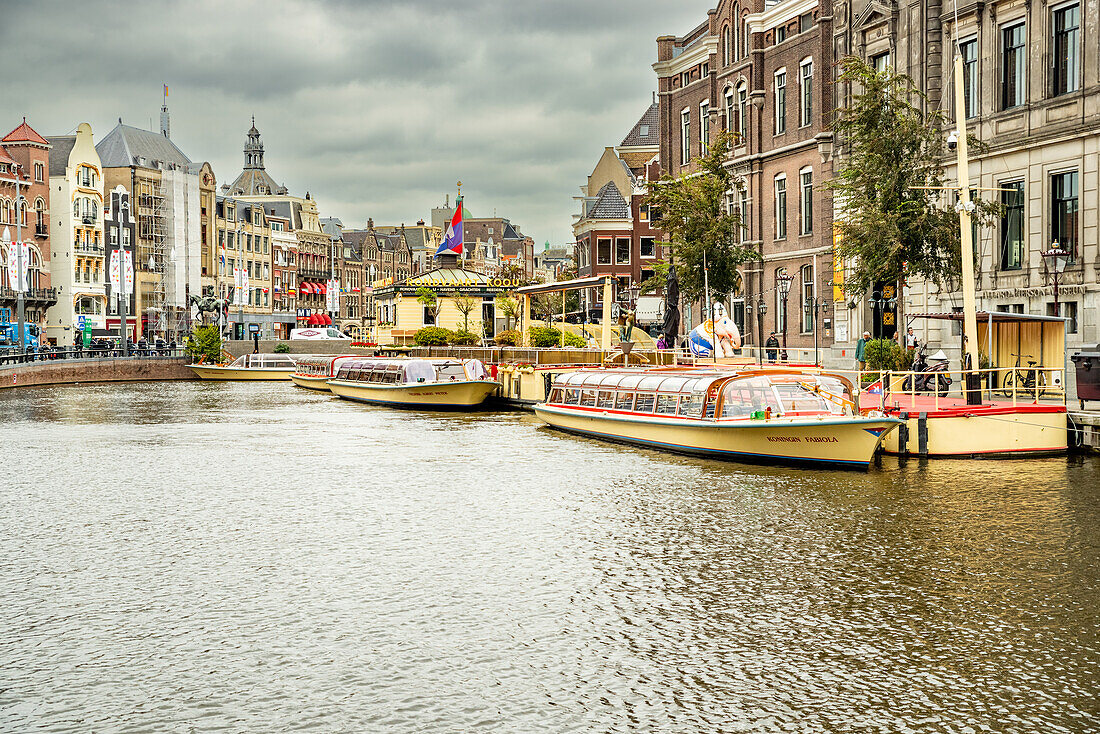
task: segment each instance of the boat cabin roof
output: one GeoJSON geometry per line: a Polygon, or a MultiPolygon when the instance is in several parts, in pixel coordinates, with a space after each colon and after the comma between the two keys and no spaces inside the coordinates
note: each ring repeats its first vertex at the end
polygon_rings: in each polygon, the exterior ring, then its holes
{"type": "Polygon", "coordinates": [[[290,369],[295,368],[295,360],[285,354],[281,354],[261,353],[262,354],[246,354],[238,357],[228,366],[239,368],[267,368],[290,369]]]}

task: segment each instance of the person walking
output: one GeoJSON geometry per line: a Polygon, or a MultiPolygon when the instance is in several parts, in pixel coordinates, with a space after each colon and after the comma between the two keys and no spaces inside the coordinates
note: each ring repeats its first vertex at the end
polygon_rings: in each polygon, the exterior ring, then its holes
{"type": "Polygon", "coordinates": [[[906,334],[905,341],[905,345],[906,349],[916,349],[918,345],[918,341],[915,335],[913,327],[909,327],[906,334]]]}
{"type": "Polygon", "coordinates": [[[862,371],[866,369],[865,353],[866,344],[870,341],[870,332],[864,330],[862,337],[857,341],[856,345],[855,358],[857,362],[859,371],[862,371]]]}
{"type": "Polygon", "coordinates": [[[768,362],[776,362],[778,351],[780,344],[775,332],[773,330],[765,343],[766,357],[768,362]]]}

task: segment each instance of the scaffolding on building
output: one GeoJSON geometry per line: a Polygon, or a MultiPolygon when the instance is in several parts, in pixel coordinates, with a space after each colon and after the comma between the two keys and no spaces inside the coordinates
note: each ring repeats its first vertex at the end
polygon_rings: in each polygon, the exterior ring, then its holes
{"type": "Polygon", "coordinates": [[[156,334],[166,334],[168,330],[167,297],[168,280],[167,275],[169,261],[165,199],[160,181],[156,179],[141,182],[144,189],[139,196],[139,237],[142,243],[142,251],[140,255],[140,268],[154,275],[145,308],[149,332],[156,334]]]}

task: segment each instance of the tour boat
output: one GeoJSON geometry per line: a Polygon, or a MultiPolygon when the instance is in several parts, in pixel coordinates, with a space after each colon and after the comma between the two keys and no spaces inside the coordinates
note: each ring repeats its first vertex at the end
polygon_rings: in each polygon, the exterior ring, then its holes
{"type": "Polygon", "coordinates": [[[484,366],[478,359],[360,358],[341,363],[334,378],[327,382],[330,391],[340,397],[361,402],[400,407],[436,409],[468,409],[479,405],[500,386],[490,378],[484,366]]]}
{"type": "Polygon", "coordinates": [[[295,370],[295,360],[284,354],[246,354],[235,359],[232,363],[220,365],[190,364],[190,369],[200,378],[206,380],[262,380],[269,381],[286,380],[295,370]]]}
{"type": "Polygon", "coordinates": [[[745,369],[733,371],[716,371],[687,368],[649,369],[586,369],[557,376],[546,401],[535,406],[536,415],[553,428],[598,438],[723,459],[868,468],[884,436],[901,423],[898,419],[875,414],[860,415],[852,399],[852,383],[838,375],[787,369],[745,369]]]}
{"type": "Polygon", "coordinates": [[[296,385],[306,388],[329,392],[328,381],[336,375],[340,366],[349,361],[362,359],[364,355],[342,355],[340,356],[310,356],[297,359],[295,371],[291,374],[290,378],[296,385]]]}

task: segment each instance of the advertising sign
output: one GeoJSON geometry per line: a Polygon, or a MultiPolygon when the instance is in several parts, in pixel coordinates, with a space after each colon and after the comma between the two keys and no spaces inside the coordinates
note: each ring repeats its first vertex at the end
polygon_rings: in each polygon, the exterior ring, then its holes
{"type": "Polygon", "coordinates": [[[126,296],[134,293],[134,273],[133,252],[128,250],[123,252],[123,279],[122,277],[123,292],[126,296]]]}
{"type": "Polygon", "coordinates": [[[111,252],[110,256],[108,269],[109,273],[109,281],[112,291],[112,296],[116,295],[120,292],[121,286],[121,273],[120,252],[117,250],[111,252]]]}

